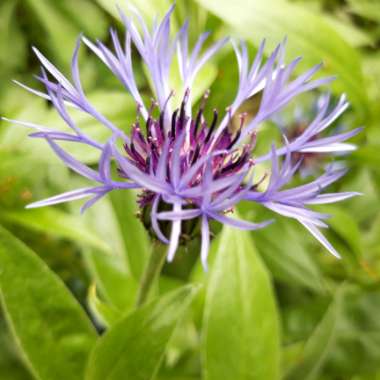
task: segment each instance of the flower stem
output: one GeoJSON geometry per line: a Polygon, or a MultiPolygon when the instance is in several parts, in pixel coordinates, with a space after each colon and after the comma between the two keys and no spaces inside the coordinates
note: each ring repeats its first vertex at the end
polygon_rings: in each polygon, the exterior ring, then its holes
{"type": "Polygon", "coordinates": [[[140,285],[137,296],[136,307],[140,307],[144,304],[148,297],[153,285],[158,277],[164,264],[166,257],[167,251],[167,247],[163,244],[155,242],[148,262],[143,273],[140,285]]]}

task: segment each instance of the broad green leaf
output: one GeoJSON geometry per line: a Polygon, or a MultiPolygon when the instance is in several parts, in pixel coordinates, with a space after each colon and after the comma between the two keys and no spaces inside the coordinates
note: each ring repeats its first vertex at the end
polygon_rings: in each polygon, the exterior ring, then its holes
{"type": "Polygon", "coordinates": [[[103,297],[113,306],[124,314],[134,306],[137,287],[137,283],[132,274],[126,255],[120,225],[115,211],[107,197],[97,203],[87,210],[83,217],[86,224],[97,236],[111,246],[112,250],[112,254],[108,255],[97,249],[86,249],[84,252],[84,257],[90,271],[103,297]]]}
{"type": "Polygon", "coordinates": [[[96,339],[96,333],[85,313],[57,276],[28,248],[4,229],[0,227],[0,281],[1,297],[8,321],[19,345],[36,377],[41,380],[68,380],[81,378],[83,373],[88,354],[96,339]]]}
{"type": "Polygon", "coordinates": [[[137,281],[139,279],[145,266],[150,250],[150,244],[148,235],[142,223],[137,216],[138,211],[136,193],[132,190],[115,190],[110,195],[115,214],[117,218],[124,243],[128,261],[132,273],[137,281]]]}
{"type": "Polygon", "coordinates": [[[339,319],[342,309],[342,304],[343,288],[341,288],[336,292],[335,297],[321,321],[318,325],[313,333],[306,343],[300,360],[294,368],[289,373],[286,378],[286,380],[297,380],[301,379],[306,380],[313,380],[318,379],[318,375],[328,356],[335,344],[337,336],[337,328],[339,319]]]}
{"type": "Polygon", "coordinates": [[[187,308],[195,293],[195,287],[187,286],[162,296],[130,314],[115,325],[99,340],[90,357],[86,375],[86,380],[149,380],[154,378],[164,354],[168,342],[179,320],[187,308]]]}
{"type": "Polygon", "coordinates": [[[342,88],[347,93],[350,100],[356,108],[358,114],[364,119],[368,111],[367,94],[363,85],[363,78],[358,53],[327,24],[321,17],[297,4],[293,4],[282,0],[269,0],[265,1],[255,0],[250,1],[240,0],[229,2],[221,2],[217,0],[196,0],[203,6],[212,12],[234,28],[242,37],[246,38],[255,44],[259,44],[263,38],[267,38],[267,52],[286,37],[288,37],[287,56],[293,60],[297,55],[303,57],[300,67],[304,69],[323,61],[325,65],[325,73],[338,75],[339,79],[335,83],[335,88],[341,92],[342,88]]]}
{"type": "Polygon", "coordinates": [[[108,255],[101,251],[94,249],[85,249],[83,255],[89,271],[92,277],[95,281],[100,292],[107,302],[108,302],[115,308],[124,314],[134,306],[137,288],[137,283],[131,275],[125,265],[123,258],[118,255],[108,255]]]}
{"type": "Polygon", "coordinates": [[[95,205],[84,214],[79,216],[78,205],[74,205],[77,216],[52,207],[26,210],[2,211],[0,218],[5,222],[21,226],[59,238],[65,238],[82,247],[84,260],[91,275],[94,279],[101,293],[107,301],[122,312],[126,312],[134,304],[137,285],[131,274],[126,261],[121,238],[116,221],[109,204],[104,200],[95,205]]]}
{"type": "Polygon", "coordinates": [[[204,318],[204,332],[202,352],[204,365],[204,380],[230,379],[243,380],[273,380],[279,378],[280,345],[278,316],[270,277],[259,257],[248,233],[224,226],[208,282],[204,318]]]}
{"type": "Polygon", "coordinates": [[[49,207],[44,208],[8,211],[2,212],[0,218],[7,222],[22,226],[40,232],[46,233],[50,235],[69,239],[75,242],[91,246],[109,254],[112,252],[110,245],[100,238],[79,218],[55,208],[49,207]]]}

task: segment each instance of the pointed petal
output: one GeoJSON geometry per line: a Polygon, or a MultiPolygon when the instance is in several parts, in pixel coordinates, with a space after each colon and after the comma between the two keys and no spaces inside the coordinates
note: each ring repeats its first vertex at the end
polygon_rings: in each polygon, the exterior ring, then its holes
{"type": "Polygon", "coordinates": [[[152,227],[156,235],[163,243],[168,244],[169,244],[169,241],[162,232],[159,226],[159,224],[157,218],[157,213],[158,205],[160,200],[160,196],[155,196],[152,207],[151,217],[152,227]]]}
{"type": "Polygon", "coordinates": [[[312,224],[302,221],[299,222],[318,240],[332,255],[334,255],[336,258],[340,259],[341,257],[337,251],[335,249],[328,241],[318,229],[317,227],[316,227],[312,224]]]}
{"type": "Polygon", "coordinates": [[[202,219],[201,234],[201,261],[204,269],[206,272],[208,268],[207,261],[209,251],[210,241],[210,236],[209,225],[207,215],[203,215],[202,219]]]}
{"type": "Polygon", "coordinates": [[[66,152],[50,138],[46,136],[46,139],[49,144],[58,157],[69,167],[73,170],[85,177],[99,182],[102,182],[100,177],[98,173],[92,169],[77,160],[66,152]]]}
{"type": "Polygon", "coordinates": [[[212,212],[207,212],[208,216],[218,221],[223,224],[225,224],[244,230],[254,230],[266,227],[267,226],[272,223],[273,223],[273,220],[269,220],[264,222],[258,223],[254,223],[242,220],[240,220],[225,216],[225,215],[212,212]]]}
{"type": "Polygon", "coordinates": [[[105,189],[104,191],[99,193],[94,196],[83,205],[80,210],[81,214],[83,213],[89,208],[93,205],[99,200],[105,196],[111,189],[112,188],[107,188],[109,189],[105,189]]]}
{"type": "MultiPolygon", "coordinates": [[[[180,234],[181,234],[181,220],[177,220],[172,222],[172,227],[170,240],[167,258],[168,262],[169,262],[173,261],[176,251],[178,247],[180,234]]],[[[173,206],[173,212],[177,212],[181,211],[181,205],[179,202],[175,202],[173,206]]]]}
{"type": "Polygon", "coordinates": [[[318,195],[313,199],[309,200],[304,203],[309,204],[326,204],[333,203],[345,200],[353,197],[356,196],[362,195],[361,193],[355,192],[342,192],[340,193],[327,193],[318,195]]]}
{"type": "Polygon", "coordinates": [[[186,220],[193,219],[197,217],[201,214],[201,210],[199,209],[191,209],[189,210],[183,210],[176,212],[173,211],[161,212],[157,214],[157,218],[160,220],[170,220],[174,221],[179,220],[186,220]]]}
{"type": "Polygon", "coordinates": [[[96,187],[94,188],[84,188],[71,191],[67,192],[48,198],[44,200],[38,201],[27,205],[26,208],[35,208],[67,202],[84,198],[92,195],[96,193],[102,188],[96,187]]]}

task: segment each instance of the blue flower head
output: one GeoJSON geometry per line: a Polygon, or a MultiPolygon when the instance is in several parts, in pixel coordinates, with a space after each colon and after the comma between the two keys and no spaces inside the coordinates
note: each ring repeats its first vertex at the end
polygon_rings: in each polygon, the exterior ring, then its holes
{"type": "Polygon", "coordinates": [[[173,260],[181,235],[181,227],[186,220],[199,220],[201,233],[201,259],[206,268],[210,237],[209,221],[213,220],[245,230],[254,230],[267,226],[271,221],[254,223],[233,218],[228,213],[242,200],[254,202],[284,216],[296,219],[307,229],[335,256],[340,256],[321,233],[327,215],[308,209],[309,205],[337,202],[356,195],[352,192],[338,193],[322,193],[324,189],[344,175],[345,171],[330,169],[309,183],[292,188],[288,186],[301,164],[291,159],[296,152],[339,152],[352,149],[352,145],[343,142],[358,133],[360,129],[327,137],[320,135],[346,110],[348,104],[343,94],[335,106],[331,106],[328,94],[318,105],[314,118],[302,132],[289,142],[285,137],[283,147],[270,146],[266,155],[256,157],[254,151],[257,132],[264,121],[270,119],[298,95],[328,84],[333,78],[311,79],[321,66],[317,65],[296,78],[294,71],[301,58],[294,60],[287,65],[284,61],[285,41],[279,44],[266,60],[263,54],[265,42],[261,44],[254,60],[250,63],[246,43],[234,44],[239,73],[236,96],[221,118],[216,109],[210,121],[204,115],[207,93],[196,110],[192,103],[192,86],[195,78],[206,62],[228,43],[228,39],[220,40],[207,49],[202,48],[209,34],[201,35],[191,51],[188,42],[188,23],[184,24],[175,36],[170,34],[170,19],[175,7],[171,7],[163,19],[150,30],[135,9],[131,19],[120,12],[126,31],[124,41],[120,41],[115,31],[111,29],[112,50],[99,41],[94,43],[81,36],[74,51],[71,68],[72,78],[68,79],[35,48],[35,52],[42,65],[42,73],[37,79],[47,88],[45,93],[23,86],[31,92],[50,101],[69,128],[67,132],[49,129],[39,125],[20,121],[13,121],[35,129],[32,137],[45,139],[57,156],[70,168],[93,183],[91,187],[77,189],[30,204],[29,208],[51,205],[78,199],[89,198],[82,208],[86,209],[114,189],[140,189],[139,206],[150,209],[150,224],[158,239],[168,245],[167,260],[173,260]],[[78,63],[78,53],[82,42],[105,64],[120,81],[136,102],[138,117],[129,134],[119,128],[92,106],[81,85],[78,63]],[[70,107],[88,114],[109,129],[111,135],[107,141],[97,141],[78,128],[70,113],[70,107]],[[149,72],[155,100],[148,108],[137,86],[134,74],[131,50],[133,45],[149,72]],[[101,152],[96,170],[78,161],[59,145],[60,140],[85,145],[101,152]],[[249,122],[242,113],[240,127],[231,129],[231,119],[245,100],[260,92],[262,94],[258,111],[249,122]],[[182,81],[182,101],[178,109],[172,110],[173,96],[169,79],[170,70],[176,54],[182,81]],[[262,192],[252,178],[254,167],[266,161],[271,165],[269,184],[262,192]],[[165,234],[162,229],[163,221],[172,224],[169,233],[165,234]],[[117,176],[111,168],[113,162],[117,168],[117,176]]]}

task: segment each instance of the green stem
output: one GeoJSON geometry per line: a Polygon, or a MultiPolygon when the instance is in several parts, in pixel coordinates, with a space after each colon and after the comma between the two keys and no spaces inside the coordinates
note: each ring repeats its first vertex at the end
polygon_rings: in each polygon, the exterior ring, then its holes
{"type": "Polygon", "coordinates": [[[148,262],[143,273],[137,297],[136,306],[139,307],[144,304],[148,297],[153,285],[158,277],[161,271],[165,261],[167,252],[167,246],[157,242],[155,242],[148,262]]]}

